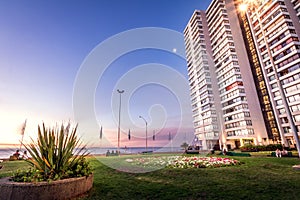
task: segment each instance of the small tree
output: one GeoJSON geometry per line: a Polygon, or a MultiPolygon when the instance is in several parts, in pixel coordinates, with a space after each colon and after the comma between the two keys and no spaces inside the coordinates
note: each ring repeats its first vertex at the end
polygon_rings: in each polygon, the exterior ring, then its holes
{"type": "Polygon", "coordinates": [[[181,146],[182,149],[183,147],[185,151],[188,147],[189,145],[189,143],[188,145],[185,141],[181,146]]]}

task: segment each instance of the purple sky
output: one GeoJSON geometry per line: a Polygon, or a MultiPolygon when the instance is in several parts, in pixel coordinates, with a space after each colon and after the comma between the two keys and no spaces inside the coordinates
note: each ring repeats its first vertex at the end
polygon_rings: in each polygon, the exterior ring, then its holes
{"type": "MultiPolygon", "coordinates": [[[[35,135],[38,124],[45,122],[47,126],[53,126],[57,123],[78,122],[80,127],[83,122],[75,120],[73,109],[73,97],[74,83],[78,74],[80,67],[86,58],[95,47],[118,33],[132,29],[144,27],[157,27],[170,29],[182,33],[184,28],[195,9],[206,9],[210,2],[209,0],[138,0],[44,1],[13,1],[0,1],[0,121],[0,144],[7,143],[18,143],[20,138],[19,131],[21,125],[27,118],[27,127],[25,133],[25,139],[35,135]]],[[[149,132],[151,136],[154,129],[160,131],[159,135],[162,141],[167,139],[168,132],[172,131],[173,135],[179,134],[192,137],[193,132],[191,112],[187,101],[183,113],[179,113],[178,97],[167,87],[150,83],[140,86],[128,99],[128,107],[124,107],[121,113],[130,113],[130,119],[121,118],[122,136],[122,142],[128,142],[126,135],[129,128],[135,138],[143,139],[145,124],[138,116],[142,115],[149,123],[149,132]],[[183,133],[176,133],[179,118],[184,118],[182,126],[183,133]],[[163,127],[159,122],[166,121],[163,127]]],[[[95,115],[99,124],[103,126],[104,136],[108,141],[107,145],[116,145],[117,119],[112,113],[118,111],[118,106],[113,99],[119,97],[115,89],[119,80],[137,66],[152,63],[165,65],[175,70],[187,79],[186,60],[171,53],[155,49],[143,49],[128,53],[114,60],[101,78],[95,91],[95,115]]],[[[79,132],[85,141],[97,146],[98,130],[88,130],[83,127],[79,132]]],[[[132,140],[128,144],[132,146],[139,146],[138,140],[132,140]]],[[[147,74],[142,74],[135,79],[144,79],[147,74]]],[[[131,85],[122,85],[124,90],[131,85]]],[[[184,91],[187,96],[189,91],[184,91]]],[[[172,79],[171,75],[166,78],[172,79]]],[[[163,145],[158,143],[152,145],[163,145]]]]}

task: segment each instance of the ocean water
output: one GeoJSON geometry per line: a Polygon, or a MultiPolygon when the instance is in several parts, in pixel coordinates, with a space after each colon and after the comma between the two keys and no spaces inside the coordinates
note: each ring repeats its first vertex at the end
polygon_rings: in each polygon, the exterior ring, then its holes
{"type": "MultiPolygon", "coordinates": [[[[148,152],[151,151],[155,153],[164,152],[181,152],[185,151],[181,148],[179,147],[148,147],[147,150],[148,152]]],[[[117,148],[104,148],[106,147],[101,148],[97,147],[91,147],[93,148],[88,148],[89,152],[93,155],[106,154],[107,151],[112,152],[112,151],[116,152],[117,150],[117,148]]],[[[134,154],[141,153],[146,151],[146,148],[144,147],[132,147],[130,148],[120,148],[121,155],[122,154],[134,154]]]]}
{"type": "Polygon", "coordinates": [[[8,158],[15,153],[18,148],[10,147],[12,148],[0,148],[0,159],[6,159],[8,158]]]}
{"type": "MultiPolygon", "coordinates": [[[[148,146],[147,151],[151,151],[155,153],[173,152],[176,153],[180,152],[184,152],[184,150],[182,148],[178,147],[149,147],[148,146]]],[[[105,155],[107,151],[113,152],[112,151],[116,152],[117,150],[117,148],[105,147],[99,148],[101,147],[89,147],[91,148],[87,148],[89,153],[92,155],[105,155]]],[[[120,148],[121,155],[122,154],[137,154],[146,151],[146,148],[144,147],[133,147],[129,148],[120,148]]],[[[16,147],[11,147],[9,148],[0,148],[0,159],[8,159],[9,157],[15,153],[16,149],[19,149],[16,147]]],[[[21,153],[26,149],[23,149],[25,148],[21,149],[21,153]]]]}

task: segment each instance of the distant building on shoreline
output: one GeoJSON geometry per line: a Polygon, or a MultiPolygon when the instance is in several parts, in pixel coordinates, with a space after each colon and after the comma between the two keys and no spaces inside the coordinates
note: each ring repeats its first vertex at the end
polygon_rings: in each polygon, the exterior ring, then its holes
{"type": "Polygon", "coordinates": [[[195,10],[184,31],[188,72],[189,77],[195,133],[202,149],[223,148],[231,149],[240,147],[246,144],[263,145],[280,143],[293,148],[295,144],[294,137],[300,129],[300,48],[299,38],[300,32],[300,0],[252,1],[242,10],[240,1],[234,0],[213,0],[206,11],[195,10]]]}

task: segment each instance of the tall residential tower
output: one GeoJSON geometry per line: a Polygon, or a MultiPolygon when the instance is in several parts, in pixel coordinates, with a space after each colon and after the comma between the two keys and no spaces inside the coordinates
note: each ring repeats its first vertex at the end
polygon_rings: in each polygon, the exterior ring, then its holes
{"type": "Polygon", "coordinates": [[[248,53],[256,81],[257,90],[262,94],[260,100],[263,107],[263,113],[265,117],[272,122],[270,132],[278,137],[283,145],[294,147],[295,137],[299,131],[300,123],[300,45],[299,41],[300,29],[299,19],[300,15],[300,1],[292,0],[287,0],[265,1],[252,1],[245,5],[242,11],[240,1],[235,1],[237,10],[239,10],[240,21],[247,46],[248,53]]]}
{"type": "Polygon", "coordinates": [[[278,0],[274,1],[270,0],[249,1],[247,11],[240,11],[241,0],[213,0],[206,11],[195,11],[187,25],[184,31],[193,113],[195,133],[199,140],[199,145],[205,149],[209,149],[216,145],[220,147],[235,148],[247,144],[253,144],[260,145],[281,142],[286,145],[293,145],[292,131],[296,132],[300,124],[300,83],[299,36],[299,21],[300,5],[299,1],[278,0]]]}

